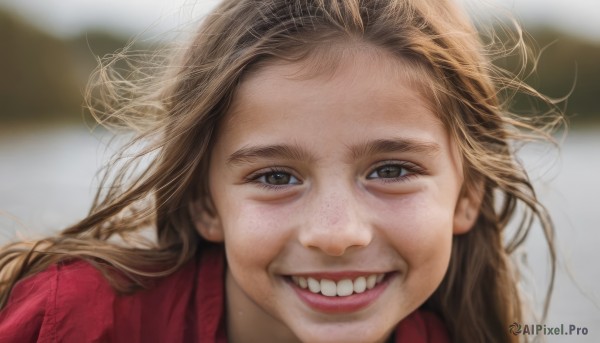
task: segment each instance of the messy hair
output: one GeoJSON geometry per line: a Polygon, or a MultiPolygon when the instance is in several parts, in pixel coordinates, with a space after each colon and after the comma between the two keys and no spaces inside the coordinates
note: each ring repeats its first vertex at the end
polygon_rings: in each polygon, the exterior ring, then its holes
{"type": "MultiPolygon", "coordinates": [[[[351,44],[358,42],[389,53],[406,62],[422,77],[420,86],[458,147],[463,160],[465,182],[462,193],[470,197],[483,189],[483,199],[474,228],[467,233],[454,236],[449,268],[442,283],[424,305],[441,316],[454,342],[516,342],[517,338],[508,333],[509,323],[522,320],[522,307],[517,288],[518,272],[511,264],[510,255],[523,243],[535,219],[539,222],[547,240],[552,269],[551,289],[555,265],[552,223],[538,200],[526,172],[515,158],[514,143],[539,138],[550,139],[549,130],[560,121],[559,112],[521,118],[509,111],[510,98],[518,90],[548,103],[546,98],[511,74],[494,66],[494,35],[485,43],[468,19],[449,0],[224,0],[204,21],[182,53],[164,61],[164,67],[150,75],[137,65],[138,77],[128,78],[115,67],[122,57],[118,55],[99,67],[88,90],[87,107],[102,125],[122,124],[138,133],[109,166],[88,216],[55,236],[36,241],[9,244],[0,251],[0,308],[6,304],[11,290],[19,280],[42,270],[54,263],[74,258],[87,260],[102,271],[117,291],[127,293],[145,286],[147,280],[166,276],[176,271],[210,243],[200,237],[194,224],[215,213],[208,189],[208,163],[217,127],[228,109],[237,87],[248,72],[262,68],[274,61],[303,61],[309,57],[320,63],[333,63],[315,52],[331,43],[351,44]],[[156,241],[145,246],[125,244],[114,237],[126,238],[148,227],[155,229],[156,241]],[[142,151],[131,157],[126,151],[140,142],[144,142],[142,151]],[[200,202],[201,213],[197,215],[190,212],[191,202],[200,202]],[[505,237],[509,223],[517,223],[510,237],[505,237]],[[111,272],[116,270],[128,276],[126,283],[111,272]],[[540,125],[533,119],[544,118],[540,125]]],[[[524,46],[518,38],[512,53],[524,46]]]]}

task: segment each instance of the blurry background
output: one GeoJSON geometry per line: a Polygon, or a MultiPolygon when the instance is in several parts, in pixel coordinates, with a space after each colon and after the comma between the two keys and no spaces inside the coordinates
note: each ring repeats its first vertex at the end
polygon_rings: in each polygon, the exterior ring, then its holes
{"type": "MultiPolygon", "coordinates": [[[[96,171],[111,154],[106,145],[107,134],[99,130],[90,133],[81,105],[83,90],[91,71],[97,64],[97,58],[123,47],[135,35],[137,48],[153,48],[192,31],[199,17],[218,1],[104,0],[0,0],[0,243],[26,236],[48,234],[85,216],[94,192],[96,171]]],[[[600,210],[597,199],[600,187],[600,0],[463,0],[479,23],[512,12],[533,38],[539,49],[544,48],[537,70],[527,81],[549,96],[562,97],[572,91],[568,101],[562,104],[570,118],[570,129],[559,152],[536,146],[527,147],[521,154],[526,165],[530,167],[541,198],[555,218],[560,259],[554,298],[547,325],[572,324],[589,328],[588,336],[546,337],[548,342],[600,342],[600,210]]],[[[530,265],[525,287],[535,290],[532,303],[539,308],[548,274],[542,236],[536,231],[531,236],[520,258],[530,265]]]]}

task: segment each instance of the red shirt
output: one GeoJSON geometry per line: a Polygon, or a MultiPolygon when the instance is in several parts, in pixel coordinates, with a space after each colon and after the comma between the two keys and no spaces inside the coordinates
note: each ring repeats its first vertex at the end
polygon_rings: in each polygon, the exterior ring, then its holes
{"type": "MultiPolygon", "coordinates": [[[[222,343],[226,342],[224,318],[224,258],[221,249],[208,249],[198,261],[192,261],[177,272],[158,281],[152,288],[139,291],[131,295],[117,295],[98,270],[83,261],[53,265],[46,270],[21,281],[14,287],[6,307],[0,313],[0,342],[63,342],[67,343],[94,342],[195,342],[222,343]]],[[[433,313],[417,310],[399,324],[395,334],[397,343],[449,343],[445,325],[433,313]]]]}

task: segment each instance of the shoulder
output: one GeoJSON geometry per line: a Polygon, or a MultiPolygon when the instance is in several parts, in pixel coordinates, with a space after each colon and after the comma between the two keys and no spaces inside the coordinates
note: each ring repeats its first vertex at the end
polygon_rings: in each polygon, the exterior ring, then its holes
{"type": "Polygon", "coordinates": [[[112,325],[112,307],[118,295],[100,271],[89,263],[84,261],[76,261],[56,265],[56,289],[52,300],[57,332],[68,331],[76,325],[81,325],[82,331],[95,332],[101,337],[101,333],[109,330],[112,325]]]}
{"type": "MultiPolygon", "coordinates": [[[[139,290],[131,294],[118,294],[102,273],[88,262],[77,261],[69,264],[57,266],[57,288],[55,294],[55,324],[57,336],[64,340],[76,342],[101,341],[120,342],[143,342],[155,340],[162,341],[168,340],[166,333],[175,334],[183,329],[193,283],[190,279],[194,274],[193,265],[188,264],[169,276],[153,280],[146,289],[139,290]]],[[[111,277],[123,277],[122,273],[111,273],[111,277]]]]}
{"type": "Polygon", "coordinates": [[[34,337],[38,337],[38,341],[44,341],[45,336],[50,340],[50,332],[43,329],[47,323],[51,322],[52,299],[56,289],[56,268],[53,266],[41,272],[20,281],[13,287],[8,300],[5,306],[0,312],[0,341],[23,342],[32,341],[34,337]]]}
{"type": "Polygon", "coordinates": [[[407,317],[399,324],[396,332],[397,342],[402,343],[406,342],[415,343],[450,343],[449,334],[447,328],[441,319],[434,312],[419,309],[407,317]]]}
{"type": "Polygon", "coordinates": [[[0,313],[0,341],[7,339],[11,341],[29,341],[46,342],[55,341],[62,336],[60,332],[66,330],[65,325],[72,327],[81,324],[83,328],[92,332],[97,329],[102,330],[106,329],[97,321],[103,312],[109,311],[113,299],[117,296],[108,282],[99,271],[87,262],[79,261],[53,264],[45,270],[18,282],[13,289],[6,306],[0,313]]]}
{"type": "Polygon", "coordinates": [[[195,263],[190,262],[171,275],[154,281],[149,288],[127,295],[118,294],[101,272],[88,262],[78,260],[53,265],[41,272],[18,282],[11,293],[9,301],[4,310],[0,311],[0,342],[56,342],[61,341],[84,342],[100,341],[123,342],[136,342],[153,341],[159,337],[163,340],[184,335],[189,306],[192,301],[196,268],[195,263]]]}

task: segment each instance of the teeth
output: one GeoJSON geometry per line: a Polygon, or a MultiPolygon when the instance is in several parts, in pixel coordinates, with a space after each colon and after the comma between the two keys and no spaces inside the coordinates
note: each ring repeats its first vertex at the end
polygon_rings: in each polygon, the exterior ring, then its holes
{"type": "Polygon", "coordinates": [[[365,291],[366,289],[366,278],[364,277],[360,277],[356,279],[353,284],[353,288],[354,292],[359,293],[361,293],[365,291]]]}
{"type": "Polygon", "coordinates": [[[322,279],[320,283],[321,293],[326,296],[335,296],[337,293],[337,287],[335,282],[331,280],[323,279],[322,279]]]}
{"type": "Polygon", "coordinates": [[[307,280],[309,290],[314,293],[319,293],[321,289],[320,282],[315,279],[309,277],[307,280]]]}
{"type": "Polygon", "coordinates": [[[385,276],[385,274],[374,274],[366,276],[361,276],[353,280],[349,279],[344,279],[337,282],[327,279],[318,280],[311,277],[292,276],[291,278],[294,284],[304,289],[308,288],[313,293],[319,293],[325,296],[333,297],[334,296],[348,296],[357,293],[363,293],[365,290],[374,288],[376,284],[381,283],[385,276]]]}
{"type": "Polygon", "coordinates": [[[353,285],[353,281],[349,279],[346,279],[338,281],[337,286],[337,295],[340,296],[346,296],[350,295],[354,292],[353,285]]]}
{"type": "Polygon", "coordinates": [[[306,289],[308,287],[308,283],[306,279],[304,277],[300,277],[299,279],[298,277],[298,284],[301,288],[306,289]]]}
{"type": "Polygon", "coordinates": [[[375,286],[377,277],[376,275],[369,275],[366,281],[366,285],[367,289],[371,289],[375,286]]]}
{"type": "Polygon", "coordinates": [[[308,283],[306,279],[307,278],[302,277],[292,276],[292,279],[294,283],[304,289],[305,289],[308,287],[308,283]]]}

